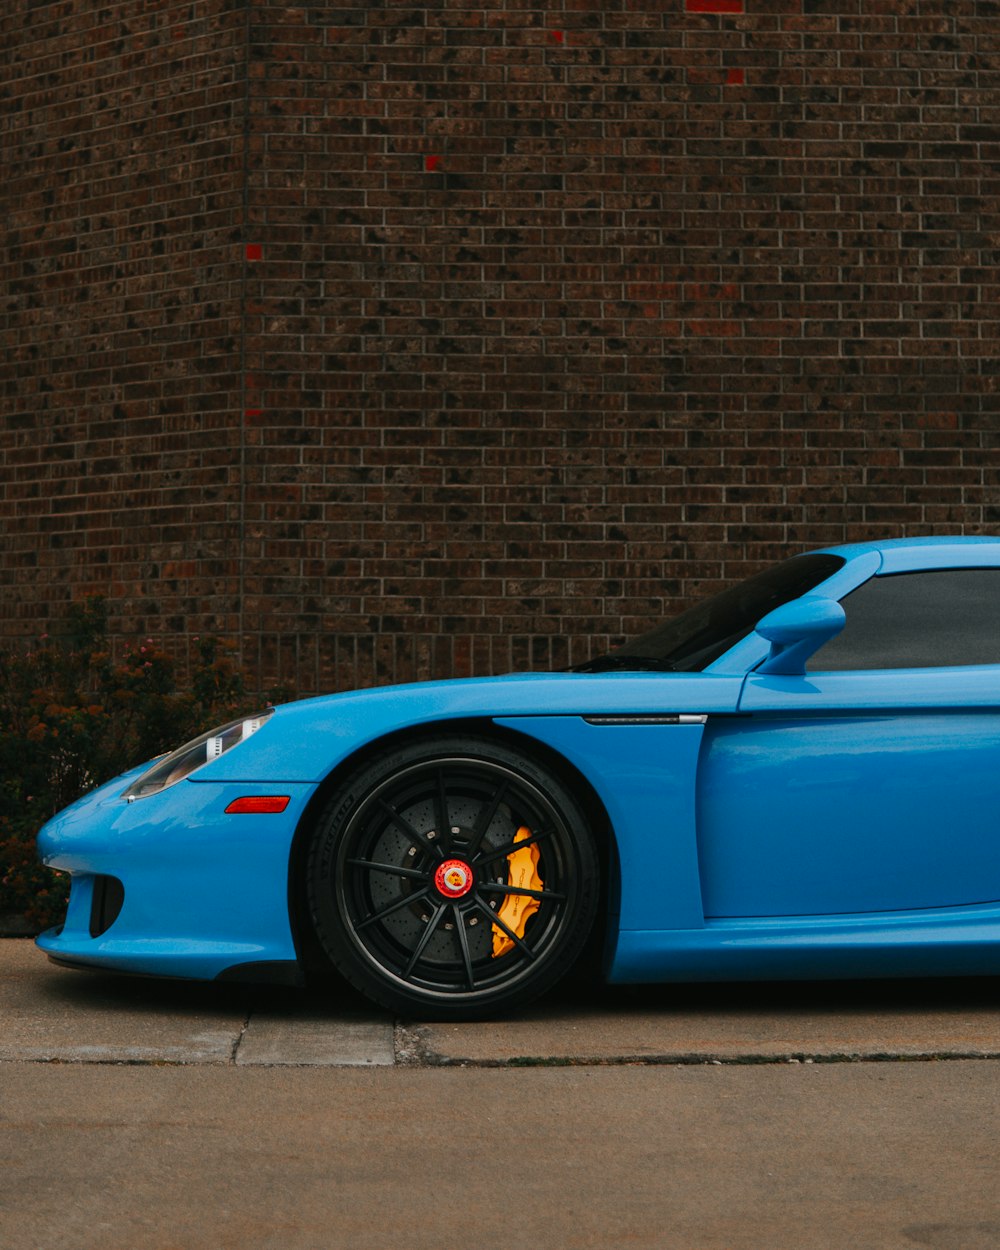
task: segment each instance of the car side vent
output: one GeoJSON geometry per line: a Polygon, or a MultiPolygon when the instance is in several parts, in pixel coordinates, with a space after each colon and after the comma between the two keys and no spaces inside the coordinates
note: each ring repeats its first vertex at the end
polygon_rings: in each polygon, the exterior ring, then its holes
{"type": "Polygon", "coordinates": [[[684,725],[705,724],[708,718],[706,714],[637,714],[633,715],[588,715],[583,718],[587,724],[601,727],[614,726],[684,725]]]}
{"type": "Polygon", "coordinates": [[[120,879],[107,875],[96,875],[94,879],[89,930],[91,937],[99,937],[110,928],[120,913],[124,900],[124,888],[120,879]]]}

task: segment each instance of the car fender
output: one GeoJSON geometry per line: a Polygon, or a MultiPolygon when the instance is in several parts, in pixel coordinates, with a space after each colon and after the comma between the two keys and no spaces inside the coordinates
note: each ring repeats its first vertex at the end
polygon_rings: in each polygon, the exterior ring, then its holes
{"type": "Polygon", "coordinates": [[[498,721],[504,718],[567,717],[732,713],[736,707],[743,678],[697,673],[635,672],[606,674],[543,673],[420,683],[332,695],[279,706],[273,716],[249,739],[192,774],[192,780],[208,782],[321,783],[338,767],[359,751],[390,735],[463,720],[498,721]]]}

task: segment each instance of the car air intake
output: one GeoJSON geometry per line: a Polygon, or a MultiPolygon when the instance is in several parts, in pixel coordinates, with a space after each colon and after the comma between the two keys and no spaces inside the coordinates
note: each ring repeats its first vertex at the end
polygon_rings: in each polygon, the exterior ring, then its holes
{"type": "Polygon", "coordinates": [[[120,913],[124,900],[124,888],[120,879],[107,875],[96,875],[94,879],[89,930],[91,937],[99,937],[110,928],[120,913]]]}

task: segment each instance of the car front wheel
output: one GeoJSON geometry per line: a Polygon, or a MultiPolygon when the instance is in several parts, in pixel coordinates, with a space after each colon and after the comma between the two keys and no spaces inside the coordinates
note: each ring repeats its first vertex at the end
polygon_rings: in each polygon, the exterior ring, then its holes
{"type": "Polygon", "coordinates": [[[374,1001],[395,1011],[425,1019],[477,1019],[523,1005],[555,983],[576,960],[593,924],[599,892],[599,872],[594,837],[581,805],[561,779],[523,755],[489,739],[443,736],[392,749],[344,779],[329,799],[313,837],[308,864],[308,891],[314,929],[328,957],[347,979],[374,1001]]]}

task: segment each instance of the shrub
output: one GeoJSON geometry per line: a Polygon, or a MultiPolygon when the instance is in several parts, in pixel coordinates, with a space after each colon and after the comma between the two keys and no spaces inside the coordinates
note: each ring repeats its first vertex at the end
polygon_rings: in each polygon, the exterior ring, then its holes
{"type": "Polygon", "coordinates": [[[67,878],[38,864],[35,851],[36,833],[48,819],[84,793],[132,767],[177,746],[215,724],[260,708],[261,697],[248,698],[245,675],[233,659],[231,646],[214,638],[195,639],[188,688],[178,690],[175,660],[150,639],[128,644],[116,661],[107,638],[107,604],[95,596],[72,607],[60,638],[41,637],[37,646],[0,652],[0,915],[17,916],[36,931],[60,920],[66,902],[67,878]]]}

